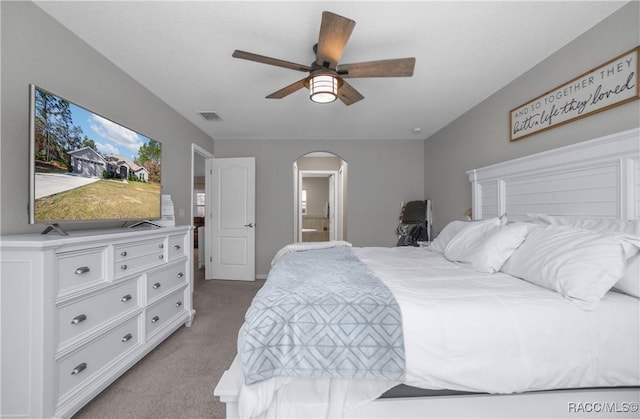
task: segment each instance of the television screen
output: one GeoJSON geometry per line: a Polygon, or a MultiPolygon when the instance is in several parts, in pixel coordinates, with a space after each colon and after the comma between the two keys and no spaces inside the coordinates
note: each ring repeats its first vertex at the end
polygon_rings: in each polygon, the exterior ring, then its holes
{"type": "Polygon", "coordinates": [[[100,221],[134,221],[159,219],[161,214],[161,143],[140,134],[83,108],[39,87],[31,85],[31,182],[30,223],[46,223],[100,221]]]}

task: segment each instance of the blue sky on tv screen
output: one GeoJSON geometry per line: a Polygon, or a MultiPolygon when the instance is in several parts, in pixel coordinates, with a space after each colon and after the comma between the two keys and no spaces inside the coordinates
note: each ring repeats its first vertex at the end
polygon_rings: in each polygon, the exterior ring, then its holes
{"type": "Polygon", "coordinates": [[[84,109],[69,102],[70,108],[72,114],[73,124],[82,128],[83,134],[94,141],[98,149],[97,151],[103,154],[115,154],[129,159],[132,161],[137,157],[139,148],[144,144],[148,143],[150,139],[129,129],[91,112],[84,109]]]}

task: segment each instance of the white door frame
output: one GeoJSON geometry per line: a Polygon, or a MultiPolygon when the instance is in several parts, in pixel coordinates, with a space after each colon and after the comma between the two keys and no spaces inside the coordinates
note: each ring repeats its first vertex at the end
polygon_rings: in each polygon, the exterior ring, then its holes
{"type": "Polygon", "coordinates": [[[294,217],[293,242],[301,242],[301,232],[299,226],[301,226],[301,217],[300,190],[299,183],[300,185],[299,170],[297,164],[297,162],[293,162],[293,191],[294,217]]]}
{"type": "Polygon", "coordinates": [[[337,218],[336,229],[336,240],[344,240],[344,202],[346,198],[344,191],[344,172],[345,168],[343,163],[338,171],[336,179],[336,192],[335,190],[337,200],[335,205],[337,213],[336,218],[337,218]]]}
{"type": "Polygon", "coordinates": [[[294,162],[294,171],[295,175],[294,180],[294,242],[302,242],[302,221],[301,200],[302,178],[306,175],[313,175],[317,177],[328,177],[330,186],[329,196],[330,206],[330,213],[329,217],[330,221],[330,240],[343,240],[342,215],[342,197],[337,193],[342,190],[342,185],[335,185],[343,180],[341,174],[342,170],[299,170],[294,162]]]}
{"type": "MultiPolygon", "coordinates": [[[[191,195],[190,218],[190,222],[193,228],[194,211],[195,195],[194,185],[196,158],[198,156],[205,159],[205,168],[206,166],[206,160],[214,158],[214,155],[207,150],[192,142],[191,171],[191,195]]],[[[207,223],[207,216],[209,215],[210,203],[210,197],[206,193],[205,210],[205,226],[207,223]]],[[[191,290],[194,290],[194,282],[193,262],[191,268],[191,290]]],[[[205,173],[205,193],[207,188],[207,185],[210,179],[207,173],[205,173]]],[[[210,246],[206,241],[209,235],[205,234],[205,250],[209,250],[210,246]]],[[[189,244],[192,250],[193,248],[193,241],[189,244]]],[[[205,263],[205,276],[207,267],[205,263]]],[[[205,254],[205,259],[209,259],[208,258],[205,254]]]]}

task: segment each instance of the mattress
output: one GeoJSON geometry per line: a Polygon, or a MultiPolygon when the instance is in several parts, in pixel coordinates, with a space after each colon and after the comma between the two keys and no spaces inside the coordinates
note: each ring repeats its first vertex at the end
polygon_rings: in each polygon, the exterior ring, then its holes
{"type": "Polygon", "coordinates": [[[479,273],[464,265],[451,262],[427,248],[415,247],[371,248],[353,248],[354,252],[392,292],[401,309],[405,343],[406,375],[403,381],[377,380],[318,379],[278,377],[242,387],[239,400],[240,417],[278,416],[287,417],[341,416],[342,412],[374,399],[399,383],[420,388],[504,394],[570,388],[640,386],[640,301],[636,298],[614,292],[607,293],[597,310],[587,312],[555,292],[502,273],[479,273]]]}

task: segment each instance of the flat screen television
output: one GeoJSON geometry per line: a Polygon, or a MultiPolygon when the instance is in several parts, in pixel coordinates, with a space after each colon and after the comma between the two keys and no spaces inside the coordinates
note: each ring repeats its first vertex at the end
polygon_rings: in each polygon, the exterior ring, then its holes
{"type": "Polygon", "coordinates": [[[104,221],[117,221],[121,222],[155,220],[161,218],[161,172],[162,150],[161,143],[103,117],[37,86],[30,85],[30,139],[31,143],[30,162],[31,179],[30,190],[30,223],[50,224],[104,221]]]}

